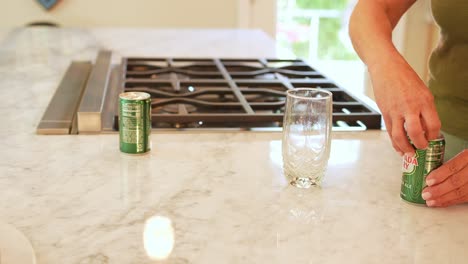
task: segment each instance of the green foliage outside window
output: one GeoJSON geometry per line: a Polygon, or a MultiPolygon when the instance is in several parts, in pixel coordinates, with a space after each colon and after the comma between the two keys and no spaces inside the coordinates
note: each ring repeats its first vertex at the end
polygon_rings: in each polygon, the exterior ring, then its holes
{"type": "Polygon", "coordinates": [[[348,2],[348,0],[296,0],[296,4],[298,8],[305,9],[327,9],[342,10],[347,6],[348,2]]]}
{"type": "MultiPolygon", "coordinates": [[[[318,59],[329,60],[357,60],[358,58],[354,51],[350,50],[343,45],[339,38],[339,32],[342,27],[346,27],[346,25],[342,25],[342,18],[322,18],[320,21],[318,55],[318,59]]],[[[296,6],[300,9],[320,9],[345,10],[348,6],[348,0],[296,0],[296,6]]],[[[304,58],[308,58],[309,48],[309,41],[296,41],[289,44],[296,56],[304,58]]],[[[295,25],[304,27],[309,25],[309,19],[297,17],[293,19],[295,25]]],[[[278,9],[280,13],[286,5],[287,0],[279,0],[278,4],[279,8],[278,9]]],[[[286,44],[281,40],[282,44],[286,44]]]]}

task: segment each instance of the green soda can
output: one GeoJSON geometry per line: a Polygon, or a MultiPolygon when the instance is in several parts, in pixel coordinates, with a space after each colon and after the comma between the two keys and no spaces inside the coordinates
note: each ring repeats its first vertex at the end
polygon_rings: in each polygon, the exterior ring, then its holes
{"type": "Polygon", "coordinates": [[[421,195],[422,191],[426,186],[426,176],[433,170],[442,165],[444,159],[445,145],[445,138],[441,135],[438,139],[429,141],[427,149],[415,149],[415,155],[411,156],[405,155],[403,158],[402,179],[400,197],[405,200],[412,203],[425,204],[426,202],[421,195]]]}
{"type": "Polygon", "coordinates": [[[140,92],[126,92],[119,95],[119,127],[120,149],[121,152],[132,154],[142,154],[150,151],[151,147],[150,134],[151,136],[151,97],[148,93],[140,92]]]}

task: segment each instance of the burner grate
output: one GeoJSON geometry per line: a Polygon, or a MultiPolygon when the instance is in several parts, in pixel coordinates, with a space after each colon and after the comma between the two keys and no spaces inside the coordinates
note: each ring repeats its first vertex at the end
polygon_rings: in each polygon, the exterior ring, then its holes
{"type": "MultiPolygon", "coordinates": [[[[302,87],[320,88],[330,90],[333,95],[333,122],[337,130],[356,126],[362,128],[379,129],[381,125],[381,115],[329,79],[301,60],[257,59],[197,59],[175,58],[124,58],[122,62],[120,87],[121,91],[138,91],[150,93],[152,100],[152,122],[153,128],[240,128],[281,127],[287,90],[302,87]]],[[[119,120],[115,111],[115,121],[119,120]]]]}

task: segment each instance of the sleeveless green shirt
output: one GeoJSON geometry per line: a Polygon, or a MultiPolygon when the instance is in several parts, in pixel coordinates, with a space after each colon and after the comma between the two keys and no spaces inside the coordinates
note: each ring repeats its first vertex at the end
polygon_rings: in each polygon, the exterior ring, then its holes
{"type": "Polygon", "coordinates": [[[438,114],[442,124],[442,130],[468,141],[468,0],[432,0],[432,11],[435,19],[441,30],[441,39],[439,45],[432,54],[429,64],[431,75],[429,86],[435,98],[435,102],[438,114]]]}

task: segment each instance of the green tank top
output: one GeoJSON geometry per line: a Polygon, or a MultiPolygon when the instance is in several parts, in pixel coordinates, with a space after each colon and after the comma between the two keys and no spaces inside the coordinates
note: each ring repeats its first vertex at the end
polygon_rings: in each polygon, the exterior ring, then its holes
{"type": "Polygon", "coordinates": [[[439,45],[432,53],[429,64],[431,74],[431,78],[429,82],[429,87],[433,93],[438,114],[442,124],[442,130],[466,140],[468,139],[468,0],[432,0],[432,11],[435,19],[441,30],[441,39],[439,45]]]}

